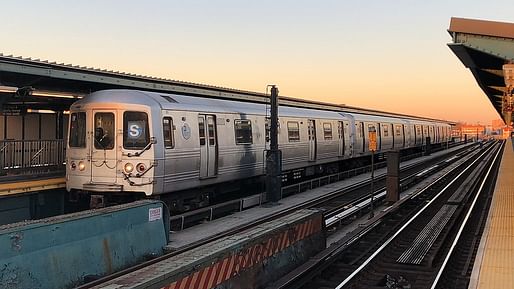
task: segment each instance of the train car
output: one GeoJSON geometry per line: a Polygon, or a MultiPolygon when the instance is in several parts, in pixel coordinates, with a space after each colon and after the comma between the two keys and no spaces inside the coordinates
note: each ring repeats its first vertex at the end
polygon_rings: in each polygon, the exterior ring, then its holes
{"type": "MultiPolygon", "coordinates": [[[[265,174],[265,152],[269,145],[269,107],[263,104],[129,90],[106,90],[96,92],[73,104],[70,110],[70,116],[66,174],[68,191],[96,195],[102,198],[131,200],[145,196],[165,199],[176,210],[205,205],[215,196],[240,189],[245,183],[250,188],[260,188],[254,184],[265,174]]],[[[281,106],[279,110],[279,145],[283,158],[283,182],[341,171],[343,161],[349,159],[355,160],[368,154],[368,131],[372,126],[377,130],[378,142],[378,153],[393,149],[400,149],[423,145],[423,136],[431,136],[436,141],[444,140],[444,133],[437,139],[435,131],[447,131],[448,124],[416,120],[281,106]],[[422,130],[416,135],[416,129],[422,130]]]]}

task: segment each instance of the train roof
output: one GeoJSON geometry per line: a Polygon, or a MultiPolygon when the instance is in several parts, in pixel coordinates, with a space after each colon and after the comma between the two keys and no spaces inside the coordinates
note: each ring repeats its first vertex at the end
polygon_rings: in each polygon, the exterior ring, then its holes
{"type": "MultiPolygon", "coordinates": [[[[398,123],[405,122],[419,124],[432,124],[436,123],[441,124],[448,124],[447,122],[434,120],[419,119],[409,118],[387,117],[371,115],[354,113],[351,113],[351,116],[353,116],[355,120],[361,121],[380,122],[398,123]]],[[[343,114],[346,115],[348,114],[343,114]]]]}
{"type": "MultiPolygon", "coordinates": [[[[265,114],[269,115],[270,106],[268,104],[218,99],[184,95],[124,89],[114,89],[110,90],[104,90],[95,92],[87,96],[73,104],[71,108],[76,108],[89,103],[95,102],[108,103],[110,102],[119,104],[124,103],[138,104],[152,106],[158,106],[162,109],[171,110],[192,110],[202,112],[225,113],[254,114],[261,115],[265,114]]],[[[308,108],[293,107],[281,105],[279,111],[279,116],[300,117],[310,116],[319,118],[336,119],[352,116],[360,120],[398,122],[399,119],[406,119],[420,121],[435,122],[424,118],[406,117],[401,117],[395,114],[389,116],[377,115],[373,115],[326,110],[322,110],[317,108],[308,109],[308,108]]]]}
{"type": "MultiPolygon", "coordinates": [[[[270,106],[265,104],[216,99],[209,98],[195,97],[173,94],[168,94],[133,90],[115,89],[113,90],[106,90],[95,92],[78,101],[72,105],[72,109],[76,109],[84,105],[91,103],[115,103],[118,105],[124,103],[146,105],[155,107],[157,106],[161,109],[205,112],[216,113],[233,113],[244,114],[269,115],[270,106]]],[[[310,116],[319,118],[334,119],[342,118],[338,112],[318,110],[311,110],[311,109],[280,106],[279,113],[281,116],[300,117],[310,116]]]]}

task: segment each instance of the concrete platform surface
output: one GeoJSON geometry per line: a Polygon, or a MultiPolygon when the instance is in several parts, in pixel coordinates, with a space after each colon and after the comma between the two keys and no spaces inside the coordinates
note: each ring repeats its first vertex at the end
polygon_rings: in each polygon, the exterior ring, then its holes
{"type": "Polygon", "coordinates": [[[514,152],[512,139],[508,139],[504,149],[494,193],[486,224],[477,254],[470,282],[469,288],[474,289],[514,288],[514,152]]]}

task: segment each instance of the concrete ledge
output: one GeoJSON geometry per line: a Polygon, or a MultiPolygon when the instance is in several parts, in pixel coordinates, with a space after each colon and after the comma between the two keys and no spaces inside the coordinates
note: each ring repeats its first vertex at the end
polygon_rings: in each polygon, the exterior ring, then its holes
{"type": "Polygon", "coordinates": [[[243,288],[262,288],[267,284],[277,279],[301,264],[326,247],[326,237],[323,229],[323,220],[321,212],[313,210],[300,210],[292,214],[273,221],[268,222],[246,231],[205,245],[173,257],[100,285],[94,288],[188,288],[202,289],[213,288],[228,288],[232,289],[243,288]]]}
{"type": "Polygon", "coordinates": [[[0,226],[0,288],[68,288],[81,284],[86,276],[100,276],[114,272],[135,264],[151,256],[161,255],[164,247],[167,243],[169,220],[166,209],[161,202],[145,200],[123,205],[71,214],[33,221],[23,222],[0,226]]]}

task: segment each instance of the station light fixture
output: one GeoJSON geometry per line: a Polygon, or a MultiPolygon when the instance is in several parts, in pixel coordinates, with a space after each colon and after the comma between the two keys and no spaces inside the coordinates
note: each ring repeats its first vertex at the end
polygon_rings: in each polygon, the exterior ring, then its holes
{"type": "Polygon", "coordinates": [[[28,95],[38,97],[44,97],[63,98],[78,99],[82,98],[85,94],[78,93],[62,92],[42,90],[35,89],[29,86],[18,88],[20,87],[8,86],[4,86],[0,85],[0,93],[11,93],[18,94],[22,96],[26,96],[28,95]]]}
{"type": "Polygon", "coordinates": [[[82,96],[80,95],[67,94],[65,93],[54,92],[40,91],[35,90],[31,92],[32,97],[33,96],[47,97],[64,98],[72,98],[70,99],[78,98],[82,98],[82,96]]]}
{"type": "Polygon", "coordinates": [[[505,90],[502,99],[502,109],[504,113],[506,113],[511,114],[514,110],[514,97],[513,93],[514,89],[514,64],[510,63],[508,64],[504,64],[502,67],[504,78],[505,86],[505,90]]]}
{"type": "Polygon", "coordinates": [[[57,113],[57,112],[53,110],[41,109],[27,109],[27,113],[31,113],[48,114],[53,114],[57,113]]]}
{"type": "Polygon", "coordinates": [[[15,93],[18,89],[17,87],[5,86],[0,86],[0,93],[15,93]]]}

